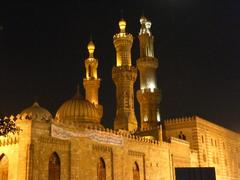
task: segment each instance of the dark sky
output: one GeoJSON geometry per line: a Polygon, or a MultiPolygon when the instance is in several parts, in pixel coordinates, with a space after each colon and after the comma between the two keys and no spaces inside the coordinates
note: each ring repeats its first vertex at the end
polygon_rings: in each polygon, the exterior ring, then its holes
{"type": "MultiPolygon", "coordinates": [[[[112,40],[113,35],[118,31],[118,22],[121,17],[121,8],[124,17],[127,22],[127,31],[133,34],[134,38],[132,53],[132,61],[134,65],[138,56],[138,34],[140,26],[139,19],[143,12],[152,22],[152,32],[155,37],[155,54],[159,61],[160,66],[157,72],[158,84],[162,92],[162,101],[160,106],[162,119],[186,116],[197,115],[234,130],[240,131],[240,70],[240,3],[226,0],[161,0],[115,1],[111,2],[74,0],[67,3],[40,2],[0,3],[0,23],[1,27],[0,36],[0,84],[1,88],[0,99],[0,112],[4,115],[17,114],[26,107],[30,106],[37,97],[39,104],[48,109],[54,115],[63,102],[73,96],[77,83],[80,83],[83,95],[82,81],[84,74],[84,60],[88,55],[86,47],[91,34],[96,46],[95,56],[99,59],[99,75],[102,79],[99,99],[104,108],[103,123],[108,127],[112,127],[115,111],[115,89],[111,76],[111,70],[115,62],[115,52],[112,40]]],[[[139,107],[137,100],[135,104],[137,117],[139,107]]],[[[139,88],[139,79],[136,80],[135,89],[139,88]]]]}

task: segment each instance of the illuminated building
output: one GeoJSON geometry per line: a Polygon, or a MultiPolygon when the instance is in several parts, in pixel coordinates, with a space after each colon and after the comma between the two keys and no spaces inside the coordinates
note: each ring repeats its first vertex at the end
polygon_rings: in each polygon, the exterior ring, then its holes
{"type": "Polygon", "coordinates": [[[113,40],[116,51],[116,65],[112,70],[112,77],[116,87],[116,117],[114,117],[114,129],[105,129],[101,123],[103,108],[98,101],[98,90],[100,86],[100,80],[97,74],[98,61],[94,56],[95,45],[91,40],[88,45],[89,56],[85,61],[86,76],[83,81],[86,94],[85,99],[80,95],[78,87],[76,94],[70,99],[65,101],[58,110],[54,118],[48,110],[35,103],[30,107],[25,109],[19,114],[9,118],[15,118],[22,131],[19,135],[10,135],[6,137],[0,137],[0,179],[20,180],[31,179],[70,179],[103,180],[108,179],[123,180],[127,179],[140,180],[146,179],[151,180],[172,180],[176,178],[175,168],[182,167],[214,167],[217,179],[221,180],[240,179],[240,135],[232,131],[196,116],[185,118],[170,119],[160,122],[160,112],[159,108],[160,94],[155,73],[158,66],[158,61],[154,56],[153,36],[150,28],[152,23],[143,16],[140,20],[141,26],[139,35],[140,47],[140,54],[137,64],[140,76],[140,87],[137,93],[137,98],[140,105],[140,124],[137,123],[134,108],[134,91],[133,86],[137,76],[137,69],[131,64],[131,49],[133,38],[131,34],[126,32],[126,23],[123,19],[119,22],[120,32],[113,36],[113,40]]]}

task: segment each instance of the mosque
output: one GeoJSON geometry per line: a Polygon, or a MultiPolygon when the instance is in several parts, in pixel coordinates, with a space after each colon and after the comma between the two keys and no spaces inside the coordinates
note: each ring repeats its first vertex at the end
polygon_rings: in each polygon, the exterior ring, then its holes
{"type": "Polygon", "coordinates": [[[161,100],[161,94],[157,84],[156,71],[158,67],[158,60],[154,55],[154,38],[151,31],[151,22],[145,17],[140,17],[141,26],[138,38],[139,38],[140,53],[137,62],[137,67],[133,66],[131,60],[131,49],[133,41],[133,36],[126,32],[126,21],[122,19],[119,23],[119,32],[113,36],[113,43],[116,50],[116,64],[112,69],[112,78],[116,87],[116,112],[113,129],[106,129],[101,123],[104,108],[98,100],[98,92],[101,82],[97,72],[98,66],[98,61],[94,56],[95,45],[91,40],[88,45],[89,56],[85,61],[86,77],[82,80],[85,91],[85,97],[81,96],[78,89],[71,99],[65,101],[59,108],[55,116],[36,102],[17,115],[9,117],[15,119],[17,124],[22,130],[19,134],[11,134],[6,137],[0,137],[0,180],[83,180],[177,180],[177,170],[182,168],[191,169],[201,169],[208,168],[212,169],[217,180],[240,180],[240,134],[210,122],[198,116],[184,118],[168,119],[161,122],[159,105],[161,100]],[[134,108],[134,84],[139,73],[140,79],[140,86],[136,93],[137,100],[140,105],[140,123],[137,121],[134,108]]]}

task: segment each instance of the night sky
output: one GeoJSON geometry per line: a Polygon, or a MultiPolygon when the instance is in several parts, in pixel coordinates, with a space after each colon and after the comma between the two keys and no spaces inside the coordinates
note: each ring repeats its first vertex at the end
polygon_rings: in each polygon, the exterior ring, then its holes
{"type": "MultiPolygon", "coordinates": [[[[35,99],[44,107],[54,115],[62,103],[74,95],[78,83],[80,83],[81,93],[84,93],[82,81],[85,74],[84,61],[88,54],[86,47],[91,35],[96,46],[95,57],[99,59],[99,76],[102,80],[99,101],[104,107],[103,124],[107,127],[112,127],[115,114],[115,88],[111,76],[111,70],[115,62],[115,51],[112,40],[113,35],[118,32],[118,22],[121,17],[121,10],[123,10],[123,16],[127,22],[127,31],[133,34],[134,40],[132,51],[132,62],[135,66],[139,53],[138,46],[139,18],[143,14],[152,21],[152,32],[155,37],[155,55],[159,60],[159,67],[157,71],[158,85],[162,92],[162,101],[160,107],[161,119],[198,115],[210,121],[240,132],[240,69],[240,2],[227,0],[157,0],[119,1],[109,2],[89,0],[85,2],[81,0],[75,0],[68,3],[38,2],[5,3],[1,2],[0,7],[0,106],[1,116],[20,113],[25,107],[31,106],[35,99]]],[[[136,114],[139,118],[139,104],[135,100],[136,114]]],[[[139,89],[139,77],[135,85],[135,89],[139,89]]]]}

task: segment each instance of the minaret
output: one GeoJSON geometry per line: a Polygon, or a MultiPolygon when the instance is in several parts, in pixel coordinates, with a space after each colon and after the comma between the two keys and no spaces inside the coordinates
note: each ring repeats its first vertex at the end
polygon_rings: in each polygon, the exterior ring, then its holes
{"type": "Polygon", "coordinates": [[[136,130],[138,126],[134,110],[134,92],[133,90],[137,75],[137,71],[136,67],[132,66],[131,61],[131,49],[133,41],[133,36],[125,31],[126,27],[126,23],[122,18],[119,23],[120,32],[113,36],[113,41],[116,51],[116,65],[112,69],[112,78],[116,86],[116,100],[117,104],[116,111],[116,115],[114,123],[114,129],[122,129],[130,131],[136,130]]]}
{"type": "Polygon", "coordinates": [[[85,61],[86,76],[83,81],[83,83],[85,90],[85,99],[89,101],[95,105],[99,111],[102,117],[102,106],[98,104],[98,92],[100,85],[100,80],[98,77],[97,71],[98,65],[98,60],[94,58],[94,54],[95,46],[93,42],[91,40],[88,44],[87,49],[88,47],[89,56],[85,61]]]}
{"type": "Polygon", "coordinates": [[[156,71],[158,67],[158,60],[154,56],[154,44],[153,46],[154,38],[152,35],[150,30],[151,26],[151,22],[146,19],[145,17],[141,17],[140,21],[141,25],[139,36],[140,52],[140,56],[137,61],[137,67],[140,73],[140,90],[137,91],[137,98],[140,105],[141,127],[141,129],[152,128],[157,127],[158,122],[160,122],[160,114],[159,110],[160,96],[160,91],[157,86],[156,71]]]}

